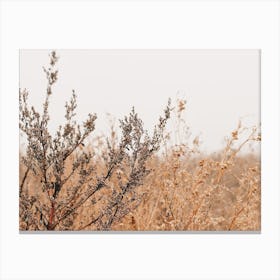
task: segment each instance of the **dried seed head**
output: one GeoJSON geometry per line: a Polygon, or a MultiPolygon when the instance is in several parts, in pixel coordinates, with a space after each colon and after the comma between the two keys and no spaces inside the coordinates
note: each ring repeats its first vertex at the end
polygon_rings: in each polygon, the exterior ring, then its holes
{"type": "Polygon", "coordinates": [[[232,137],[234,140],[238,140],[238,131],[236,130],[232,132],[232,137]]]}

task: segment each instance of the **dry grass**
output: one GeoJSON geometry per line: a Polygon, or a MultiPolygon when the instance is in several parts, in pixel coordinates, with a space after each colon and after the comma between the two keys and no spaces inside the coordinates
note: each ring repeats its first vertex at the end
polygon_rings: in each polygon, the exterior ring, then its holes
{"type": "Polygon", "coordinates": [[[20,152],[19,221],[19,230],[108,230],[131,231],[195,231],[208,230],[218,231],[244,230],[257,231],[261,229],[260,140],[259,127],[246,127],[240,122],[235,130],[231,132],[222,150],[210,155],[200,153],[200,139],[192,136],[183,115],[186,108],[186,100],[178,100],[173,109],[169,103],[151,136],[146,133],[143,123],[134,110],[117,125],[111,123],[111,134],[107,137],[103,136],[93,138],[96,116],[91,114],[81,127],[74,120],[76,105],[76,95],[74,91],[70,102],[66,103],[65,125],[60,127],[55,136],[51,136],[48,130],[49,113],[48,107],[53,85],[56,81],[58,72],[55,67],[58,58],[53,51],[50,56],[50,67],[46,72],[48,84],[43,114],[39,114],[35,109],[28,104],[28,92],[24,90],[20,92],[20,127],[27,138],[27,149],[20,152]],[[248,145],[255,145],[255,152],[248,152],[248,145]],[[172,127],[167,132],[166,125],[171,118],[172,127]]]}
{"type": "MultiPolygon", "coordinates": [[[[236,130],[232,132],[223,150],[219,152],[209,155],[199,153],[199,142],[197,138],[192,141],[192,145],[185,143],[178,143],[172,146],[170,136],[165,138],[165,147],[157,154],[150,158],[147,164],[150,172],[142,184],[137,187],[134,191],[137,195],[133,193],[127,196],[125,202],[137,197],[136,201],[129,208],[122,218],[115,221],[110,229],[124,231],[155,231],[159,230],[178,231],[190,230],[194,231],[207,230],[246,230],[255,231],[261,229],[261,199],[260,176],[260,158],[257,154],[251,153],[242,154],[242,149],[251,142],[259,142],[260,138],[256,128],[246,129],[239,124],[236,130]],[[242,134],[247,133],[246,139],[242,139],[242,134]]],[[[104,188],[77,210],[71,219],[56,229],[58,230],[101,230],[96,225],[90,223],[106,206],[112,195],[119,188],[120,182],[124,183],[128,180],[125,166],[117,169],[104,188]]],[[[90,151],[94,155],[93,160],[96,174],[102,174],[106,171],[104,156],[108,153],[105,138],[101,137],[91,140],[89,145],[85,149],[90,151]]],[[[25,180],[24,189],[31,197],[36,197],[36,201],[49,203],[43,193],[38,192],[40,183],[40,177],[30,173],[25,180]]],[[[74,175],[59,196],[64,199],[68,197],[67,188],[74,186],[79,178],[74,175]]],[[[75,158],[75,153],[66,162],[65,174],[69,174],[75,158]]],[[[116,129],[113,125],[109,141],[114,144],[118,142],[116,129]]],[[[37,230],[41,228],[27,227],[25,222],[20,220],[20,229],[37,230]]],[[[20,163],[20,182],[22,182],[26,168],[20,163]]],[[[184,136],[190,140],[186,133],[186,129],[177,132],[182,140],[184,136]]],[[[92,177],[88,183],[97,184],[96,177],[92,177]]],[[[81,194],[86,191],[86,186],[78,190],[81,194]]],[[[178,120],[181,116],[172,116],[178,120]]]]}

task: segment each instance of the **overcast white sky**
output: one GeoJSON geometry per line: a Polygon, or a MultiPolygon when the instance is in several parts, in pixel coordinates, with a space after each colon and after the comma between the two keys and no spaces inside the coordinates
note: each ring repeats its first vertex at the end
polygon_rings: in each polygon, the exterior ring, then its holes
{"type": "MultiPolygon", "coordinates": [[[[52,132],[58,124],[63,122],[65,101],[70,98],[72,89],[75,89],[78,96],[78,105],[77,116],[80,121],[84,120],[89,112],[94,112],[98,115],[96,132],[107,132],[109,127],[106,113],[109,113],[119,119],[129,112],[132,106],[136,108],[146,127],[151,130],[166,104],[169,97],[174,101],[179,97],[187,98],[187,110],[185,116],[187,122],[191,128],[193,135],[200,134],[203,142],[202,147],[207,151],[213,151],[220,148],[224,138],[237,124],[240,117],[244,118],[244,122],[248,124],[258,124],[260,120],[260,54],[258,50],[58,50],[57,52],[60,57],[58,64],[59,74],[59,80],[55,86],[50,107],[51,123],[52,132]]],[[[42,70],[42,66],[47,66],[49,59],[49,50],[20,50],[20,87],[29,89],[30,95],[30,102],[36,107],[41,106],[45,96],[46,84],[45,75],[42,70]]]]}

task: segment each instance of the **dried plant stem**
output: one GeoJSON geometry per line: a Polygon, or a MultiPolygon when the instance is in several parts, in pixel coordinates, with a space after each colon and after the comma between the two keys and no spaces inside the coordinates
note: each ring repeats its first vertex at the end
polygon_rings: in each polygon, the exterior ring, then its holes
{"type": "Polygon", "coordinates": [[[27,167],[26,171],[25,172],[21,183],[19,189],[19,195],[21,196],[23,189],[24,184],[29,173],[30,169],[30,167],[27,167]]]}
{"type": "Polygon", "coordinates": [[[248,192],[246,200],[246,204],[241,207],[239,211],[237,211],[237,212],[232,219],[228,227],[228,229],[230,232],[233,228],[236,222],[236,221],[242,213],[248,206],[250,202],[253,192],[253,188],[251,187],[248,192]]]}

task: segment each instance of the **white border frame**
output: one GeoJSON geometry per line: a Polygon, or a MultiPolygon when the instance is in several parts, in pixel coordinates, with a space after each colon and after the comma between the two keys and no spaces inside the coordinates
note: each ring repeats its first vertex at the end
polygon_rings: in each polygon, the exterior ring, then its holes
{"type": "Polygon", "coordinates": [[[0,240],[0,279],[175,279],[280,279],[279,258],[279,149],[279,13],[279,2],[267,0],[252,1],[130,1],[20,1],[1,1],[1,170],[0,209],[1,213],[0,240]],[[69,235],[63,234],[55,235],[43,234],[37,235],[19,234],[18,229],[18,96],[18,50],[24,48],[183,48],[192,49],[231,48],[262,49],[262,137],[262,234],[217,234],[205,235],[195,234],[149,235],[145,234],[69,235]]]}

